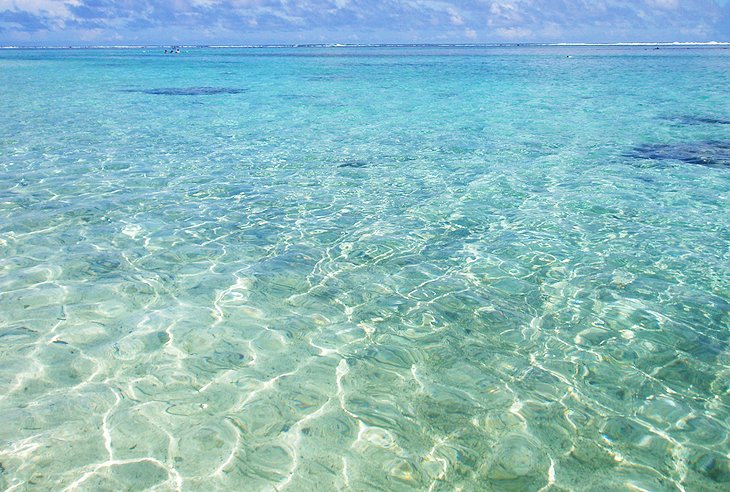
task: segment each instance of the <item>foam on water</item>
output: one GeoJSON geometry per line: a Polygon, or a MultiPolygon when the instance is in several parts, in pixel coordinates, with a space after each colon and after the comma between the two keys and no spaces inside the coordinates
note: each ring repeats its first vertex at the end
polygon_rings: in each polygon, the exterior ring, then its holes
{"type": "Polygon", "coordinates": [[[730,484],[730,331],[730,229],[728,168],[730,57],[727,50],[620,47],[517,47],[195,49],[176,57],[131,50],[5,50],[0,56],[0,382],[0,490],[55,490],[726,490],[730,484]]]}

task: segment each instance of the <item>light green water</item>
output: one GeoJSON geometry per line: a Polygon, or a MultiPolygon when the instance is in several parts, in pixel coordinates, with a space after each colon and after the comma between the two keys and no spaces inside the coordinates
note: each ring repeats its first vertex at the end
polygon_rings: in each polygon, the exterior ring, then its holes
{"type": "Polygon", "coordinates": [[[9,50],[0,51],[0,417],[0,490],[482,490],[721,491],[730,488],[730,331],[730,51],[719,49],[520,48],[194,49],[175,56],[152,50],[9,50]]]}

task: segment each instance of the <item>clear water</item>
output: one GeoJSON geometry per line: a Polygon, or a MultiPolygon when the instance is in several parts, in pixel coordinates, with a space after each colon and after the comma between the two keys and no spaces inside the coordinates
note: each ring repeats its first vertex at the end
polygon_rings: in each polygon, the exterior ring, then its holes
{"type": "Polygon", "coordinates": [[[191,49],[175,56],[152,50],[2,50],[0,63],[0,489],[17,490],[565,490],[727,490],[730,486],[730,49],[514,48],[191,49]]]}

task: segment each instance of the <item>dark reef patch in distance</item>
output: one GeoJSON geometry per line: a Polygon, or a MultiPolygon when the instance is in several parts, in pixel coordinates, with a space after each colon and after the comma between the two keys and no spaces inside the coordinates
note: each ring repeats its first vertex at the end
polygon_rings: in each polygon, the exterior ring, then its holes
{"type": "Polygon", "coordinates": [[[662,119],[681,125],[730,125],[730,119],[721,118],[709,116],[678,115],[677,115],[672,116],[667,116],[662,118],[662,119]]]}
{"type": "Polygon", "coordinates": [[[635,147],[625,156],[637,159],[657,161],[678,161],[689,164],[700,165],[705,167],[730,169],[730,141],[708,140],[704,141],[668,144],[643,144],[635,147]]]}
{"type": "Polygon", "coordinates": [[[338,165],[339,168],[363,168],[368,166],[368,162],[360,160],[350,160],[352,161],[347,161],[338,165]]]}
{"type": "Polygon", "coordinates": [[[190,96],[212,95],[223,94],[238,94],[246,92],[245,89],[221,87],[187,87],[185,88],[167,88],[145,89],[133,89],[123,90],[126,92],[142,93],[152,95],[190,96]]]}

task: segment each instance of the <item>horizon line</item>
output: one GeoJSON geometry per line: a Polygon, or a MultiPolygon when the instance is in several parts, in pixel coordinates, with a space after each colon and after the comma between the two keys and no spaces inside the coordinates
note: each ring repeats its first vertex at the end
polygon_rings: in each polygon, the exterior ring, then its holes
{"type": "Polygon", "coordinates": [[[332,48],[347,47],[351,48],[364,47],[505,47],[538,46],[568,47],[593,46],[669,46],[730,46],[730,41],[665,41],[649,42],[645,41],[627,42],[605,42],[601,43],[587,42],[514,42],[456,43],[437,43],[433,42],[421,43],[285,43],[257,44],[130,44],[60,45],[0,45],[0,49],[130,49],[178,47],[183,48],[306,48],[314,47],[319,48],[332,48]]]}

